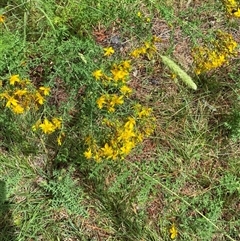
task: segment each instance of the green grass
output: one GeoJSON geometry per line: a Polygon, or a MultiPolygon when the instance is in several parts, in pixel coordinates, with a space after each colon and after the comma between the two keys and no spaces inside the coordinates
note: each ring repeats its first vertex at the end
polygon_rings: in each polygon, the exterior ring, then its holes
{"type": "Polygon", "coordinates": [[[220,29],[232,33],[239,43],[238,29],[239,19],[229,18],[221,1],[185,1],[126,0],[116,1],[97,1],[93,4],[86,0],[80,1],[31,1],[19,0],[0,3],[0,13],[6,17],[4,23],[0,23],[0,78],[1,82],[0,93],[9,86],[8,81],[10,75],[19,74],[23,79],[28,78],[33,84],[32,89],[45,85],[51,87],[51,94],[39,109],[19,115],[13,113],[0,102],[0,231],[0,240],[12,241],[39,240],[53,241],[62,240],[127,240],[171,240],[170,228],[174,223],[178,232],[176,240],[239,240],[240,217],[239,200],[240,191],[239,106],[239,75],[240,63],[238,57],[231,60],[229,64],[205,74],[198,76],[194,75],[194,65],[191,54],[192,49],[215,37],[216,30],[220,29]],[[112,129],[101,125],[103,118],[124,120],[132,111],[132,105],[138,103],[152,108],[156,121],[154,132],[141,143],[123,160],[105,160],[100,163],[85,158],[83,153],[86,149],[86,137],[91,134],[95,135],[98,142],[104,143],[112,129]],[[112,64],[130,58],[129,53],[151,39],[153,34],[162,39],[157,45],[158,54],[149,59],[145,57],[132,60],[132,70],[130,74],[129,86],[133,89],[133,93],[117,111],[112,113],[97,108],[96,101],[102,93],[118,93],[117,87],[113,85],[105,86],[93,78],[92,72],[99,68],[108,72],[112,64]],[[63,118],[63,126],[61,131],[65,133],[62,145],[58,147],[56,140],[58,133],[47,135],[32,131],[32,126],[40,118],[46,117],[50,119],[55,116],[63,118]],[[160,55],[165,55],[169,57],[191,76],[197,86],[197,90],[190,89],[178,76],[173,77],[171,70],[162,61],[160,55]],[[114,55],[107,58],[103,56],[103,48],[111,45],[116,49],[114,55]],[[114,35],[120,41],[120,45],[111,42],[114,35]]]}

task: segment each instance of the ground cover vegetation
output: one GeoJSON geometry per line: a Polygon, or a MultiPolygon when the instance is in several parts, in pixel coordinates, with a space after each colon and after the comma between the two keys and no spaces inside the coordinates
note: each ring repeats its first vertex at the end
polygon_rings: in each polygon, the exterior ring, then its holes
{"type": "Polygon", "coordinates": [[[0,3],[0,183],[0,240],[12,241],[91,240],[217,240],[240,240],[240,206],[239,202],[240,188],[240,116],[239,112],[240,62],[239,54],[240,32],[240,3],[236,0],[188,0],[122,0],[118,1],[58,0],[5,0],[0,3]]]}

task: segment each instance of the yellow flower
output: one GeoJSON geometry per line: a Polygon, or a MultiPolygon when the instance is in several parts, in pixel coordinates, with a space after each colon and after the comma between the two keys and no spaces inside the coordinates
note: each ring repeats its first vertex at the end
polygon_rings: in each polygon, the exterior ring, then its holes
{"type": "Polygon", "coordinates": [[[45,87],[43,86],[39,88],[42,92],[43,90],[43,94],[46,96],[49,95],[50,91],[50,87],[45,87]]]}
{"type": "Polygon", "coordinates": [[[59,119],[57,118],[53,118],[52,121],[53,125],[54,123],[55,129],[61,129],[61,125],[62,121],[60,117],[59,119]]]}
{"type": "Polygon", "coordinates": [[[110,113],[115,112],[115,108],[111,106],[108,108],[108,112],[110,113]]]}
{"type": "Polygon", "coordinates": [[[49,121],[45,118],[43,123],[39,125],[39,126],[45,134],[50,134],[50,133],[54,132],[55,128],[55,126],[49,121]]]}
{"type": "Polygon", "coordinates": [[[131,139],[131,138],[136,136],[133,130],[131,129],[127,129],[123,130],[119,132],[119,136],[117,138],[118,141],[127,141],[131,139]]]}
{"type": "Polygon", "coordinates": [[[131,56],[135,58],[139,58],[141,53],[141,52],[138,48],[134,50],[130,53],[131,56]]]}
{"type": "Polygon", "coordinates": [[[136,122],[134,118],[130,117],[128,117],[128,121],[125,123],[124,127],[128,129],[131,129],[132,130],[136,124],[136,122]]]}
{"type": "Polygon", "coordinates": [[[123,96],[118,96],[115,94],[113,94],[111,98],[111,102],[110,103],[111,107],[114,107],[116,105],[120,105],[124,103],[123,96]]]}
{"type": "Polygon", "coordinates": [[[38,92],[36,92],[35,97],[36,97],[36,101],[41,105],[43,105],[44,101],[44,97],[38,92]]]}
{"type": "Polygon", "coordinates": [[[161,38],[160,38],[155,35],[153,35],[152,40],[153,43],[160,42],[162,42],[161,38]]]}
{"type": "MultiPolygon", "coordinates": [[[[226,46],[226,47],[230,54],[235,54],[236,53],[236,49],[238,45],[238,43],[232,39],[230,39],[226,46]]],[[[239,8],[239,12],[240,14],[240,10],[239,8]]]]}
{"type": "Polygon", "coordinates": [[[105,95],[102,95],[101,97],[97,99],[96,103],[97,103],[99,109],[102,109],[104,104],[106,103],[106,99],[105,95]]]}
{"type": "Polygon", "coordinates": [[[113,73],[113,78],[115,81],[119,81],[120,80],[125,81],[125,79],[129,74],[129,72],[123,69],[115,68],[111,70],[112,75],[113,73]]]}
{"type": "Polygon", "coordinates": [[[99,80],[103,75],[102,70],[97,70],[92,73],[92,75],[96,78],[94,79],[99,80]]]}
{"type": "Polygon", "coordinates": [[[172,239],[176,239],[178,232],[175,226],[175,224],[172,224],[171,228],[169,230],[170,234],[170,238],[172,239]]]}
{"type": "Polygon", "coordinates": [[[12,106],[11,108],[14,113],[18,114],[22,114],[24,112],[24,108],[17,104],[16,106],[12,106]]]}
{"type": "Polygon", "coordinates": [[[130,94],[132,93],[132,89],[126,85],[124,85],[120,88],[120,92],[125,95],[130,94]]]}
{"type": "Polygon", "coordinates": [[[10,78],[10,85],[15,85],[15,82],[20,82],[19,75],[12,75],[10,78]]]}
{"type": "Polygon", "coordinates": [[[111,47],[106,47],[108,48],[104,48],[105,54],[104,52],[104,56],[110,56],[115,52],[113,48],[111,47]]]}
{"type": "Polygon", "coordinates": [[[147,49],[149,49],[145,46],[143,46],[139,48],[139,53],[143,55],[147,53],[147,49]]]}
{"type": "Polygon", "coordinates": [[[60,133],[60,134],[57,138],[57,142],[60,147],[62,144],[62,137],[66,136],[65,135],[64,133],[60,133]]]}
{"type": "Polygon", "coordinates": [[[151,43],[147,41],[145,43],[144,41],[145,48],[148,49],[151,47],[151,43]]]}
{"type": "Polygon", "coordinates": [[[122,62],[121,65],[123,68],[123,69],[128,70],[131,68],[131,61],[130,60],[126,60],[122,62]]]}
{"type": "Polygon", "coordinates": [[[90,148],[88,148],[88,150],[84,152],[84,156],[88,159],[91,159],[92,157],[92,152],[90,148]]]}
{"type": "Polygon", "coordinates": [[[112,157],[113,157],[113,152],[114,154],[112,147],[107,144],[109,143],[106,143],[103,148],[101,148],[102,151],[104,156],[108,159],[112,157]]]}
{"type": "Polygon", "coordinates": [[[5,21],[5,16],[4,15],[0,15],[0,23],[4,23],[5,21]]]}
{"type": "Polygon", "coordinates": [[[17,106],[18,104],[18,99],[17,101],[14,97],[8,96],[6,97],[8,100],[6,104],[6,107],[17,106]]]}
{"type": "Polygon", "coordinates": [[[137,14],[137,15],[140,19],[142,17],[142,13],[139,11],[137,14]]]}
{"type": "Polygon", "coordinates": [[[141,111],[137,113],[139,114],[138,115],[141,119],[141,117],[146,116],[146,117],[150,116],[150,115],[152,111],[152,109],[151,108],[143,107],[141,111]]]}
{"type": "Polygon", "coordinates": [[[20,97],[27,94],[27,89],[22,89],[24,90],[21,89],[19,89],[15,91],[14,94],[15,95],[19,96],[20,97]]]}
{"type": "Polygon", "coordinates": [[[128,141],[124,142],[124,145],[120,148],[121,152],[121,154],[125,156],[128,155],[135,146],[134,142],[128,141]]]}
{"type": "Polygon", "coordinates": [[[240,18],[240,8],[238,8],[233,14],[235,17],[240,18]]]}

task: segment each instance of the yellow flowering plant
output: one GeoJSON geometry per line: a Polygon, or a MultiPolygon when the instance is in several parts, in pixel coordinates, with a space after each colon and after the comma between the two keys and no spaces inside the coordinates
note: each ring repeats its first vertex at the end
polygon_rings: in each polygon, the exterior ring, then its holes
{"type": "MultiPolygon", "coordinates": [[[[130,58],[116,63],[112,63],[108,70],[98,69],[94,70],[92,74],[93,78],[100,84],[99,96],[95,99],[95,104],[97,108],[98,115],[98,128],[95,132],[93,129],[91,134],[87,133],[85,140],[85,148],[84,155],[86,159],[92,159],[98,162],[106,160],[122,160],[131,153],[133,149],[147,137],[153,133],[155,120],[152,109],[142,105],[139,103],[134,103],[131,99],[131,95],[133,91],[129,84],[129,81],[131,76],[132,64],[130,58]]],[[[141,49],[142,53],[151,55],[155,48],[152,44],[146,42],[144,45],[144,52],[142,46],[141,49]]]]}
{"type": "MultiPolygon", "coordinates": [[[[1,88],[0,97],[0,102],[4,108],[10,109],[13,114],[18,115],[29,114],[33,116],[46,101],[46,97],[50,95],[51,88],[47,86],[41,86],[36,88],[30,80],[26,79],[22,79],[19,74],[14,74],[9,77],[4,88],[1,88]]],[[[54,117],[51,121],[46,118],[45,117],[43,121],[39,120],[32,126],[32,130],[35,132],[40,129],[44,135],[48,135],[58,130],[60,133],[57,138],[58,145],[61,145],[64,134],[62,131],[62,119],[54,117]]]]}
{"type": "Polygon", "coordinates": [[[239,1],[233,0],[223,0],[223,4],[224,4],[228,14],[233,17],[240,18],[240,5],[239,1]]]}
{"type": "Polygon", "coordinates": [[[1,89],[0,95],[0,99],[2,103],[4,103],[6,108],[10,109],[13,113],[18,114],[22,114],[31,109],[35,111],[39,108],[39,106],[43,105],[46,99],[46,96],[50,94],[50,87],[44,86],[40,86],[37,90],[34,86],[29,80],[25,79],[21,79],[19,75],[15,74],[10,76],[8,81],[4,88],[1,89]]]}
{"type": "Polygon", "coordinates": [[[87,159],[93,159],[98,162],[102,161],[105,159],[119,160],[123,160],[126,156],[130,154],[133,149],[154,131],[154,125],[155,119],[152,114],[152,110],[146,107],[142,107],[139,103],[138,107],[139,109],[132,114],[135,116],[129,116],[124,120],[119,118],[115,119],[107,118],[102,121],[102,127],[105,128],[105,133],[109,133],[102,142],[98,143],[98,140],[92,136],[87,138],[86,141],[87,148],[84,154],[87,159]]]}
{"type": "Polygon", "coordinates": [[[217,33],[216,38],[210,44],[203,46],[197,47],[193,49],[193,56],[195,63],[195,73],[198,75],[205,72],[218,68],[228,63],[230,59],[237,55],[237,50],[238,44],[233,38],[230,34],[223,32],[219,30],[217,33]]]}
{"type": "Polygon", "coordinates": [[[145,41],[143,45],[135,49],[130,53],[131,57],[136,58],[140,58],[141,56],[145,56],[149,59],[152,59],[157,50],[155,43],[156,43],[158,39],[155,37],[154,37],[149,41],[145,41]]]}
{"type": "Polygon", "coordinates": [[[45,117],[43,120],[39,119],[32,127],[32,129],[35,133],[36,132],[39,130],[45,135],[49,135],[57,131],[58,131],[58,135],[56,139],[58,145],[61,146],[62,144],[62,140],[65,135],[65,134],[62,130],[62,118],[53,117],[50,121],[49,119],[45,117]]]}

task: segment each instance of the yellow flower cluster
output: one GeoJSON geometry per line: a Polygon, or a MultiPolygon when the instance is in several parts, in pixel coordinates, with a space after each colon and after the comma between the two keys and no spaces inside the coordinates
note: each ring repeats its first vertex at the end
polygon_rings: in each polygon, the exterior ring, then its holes
{"type": "Polygon", "coordinates": [[[5,89],[0,93],[0,100],[4,100],[2,101],[5,102],[5,107],[9,108],[10,110],[16,114],[21,114],[27,111],[32,107],[36,108],[37,110],[39,105],[43,105],[45,98],[50,92],[50,88],[45,86],[42,86],[38,88],[40,89],[35,89],[32,83],[28,80],[23,80],[18,76],[20,75],[12,75],[9,80],[9,84],[7,84],[5,89]]]}
{"type": "Polygon", "coordinates": [[[109,76],[104,73],[101,69],[95,70],[92,74],[97,81],[101,81],[104,85],[107,85],[114,84],[114,86],[119,88],[120,95],[116,94],[102,94],[96,101],[98,108],[101,109],[105,108],[110,112],[114,112],[117,105],[122,105],[124,102],[124,96],[128,96],[132,93],[132,89],[126,84],[127,79],[128,79],[131,67],[131,64],[129,60],[125,60],[116,65],[116,63],[111,66],[110,73],[111,73],[109,76]]]}
{"type": "Polygon", "coordinates": [[[235,0],[223,0],[223,2],[229,15],[235,17],[240,18],[240,4],[235,0]]]}
{"type": "MultiPolygon", "coordinates": [[[[50,122],[46,117],[43,121],[39,120],[32,126],[32,130],[35,131],[37,131],[39,128],[45,134],[50,134],[56,131],[57,130],[61,130],[62,128],[62,120],[63,119],[54,117],[50,122]]],[[[64,133],[62,132],[58,135],[57,140],[58,145],[61,145],[62,143],[62,138],[64,135],[64,133]]]]}
{"type": "Polygon", "coordinates": [[[131,66],[131,62],[128,60],[124,60],[126,61],[123,61],[119,64],[113,64],[110,71],[111,73],[111,75],[109,76],[104,73],[103,72],[101,69],[95,70],[92,74],[96,80],[100,80],[103,82],[101,83],[107,84],[112,81],[117,82],[115,83],[120,82],[125,83],[129,75],[129,73],[131,66]]]}
{"type": "Polygon", "coordinates": [[[105,107],[107,108],[109,112],[113,112],[115,111],[115,107],[116,105],[120,105],[124,103],[123,97],[124,97],[123,95],[119,96],[116,94],[107,94],[103,95],[99,98],[97,100],[97,104],[99,109],[103,109],[101,108],[105,107]]]}
{"type": "MultiPolygon", "coordinates": [[[[145,137],[149,136],[153,131],[155,127],[155,120],[151,108],[145,107],[137,103],[134,107],[130,107],[131,115],[126,116],[118,118],[114,115],[109,116],[106,112],[106,118],[103,118],[102,125],[105,135],[102,139],[98,137],[96,139],[94,134],[86,138],[86,150],[84,153],[85,159],[92,159],[98,162],[109,159],[116,160],[123,159],[135,148],[137,144],[141,143],[145,137]]],[[[105,89],[105,93],[101,94],[99,98],[97,98],[96,103],[99,109],[106,109],[110,112],[114,112],[117,106],[125,104],[124,99],[130,96],[133,90],[126,83],[129,78],[131,67],[131,60],[125,60],[117,64],[115,63],[111,65],[107,75],[103,70],[99,69],[95,70],[92,74],[96,81],[98,81],[103,84],[103,89],[105,89]],[[111,88],[111,93],[108,93],[109,85],[111,88]],[[113,88],[115,92],[112,93],[113,88]]],[[[144,46],[135,50],[139,55],[130,54],[134,57],[139,57],[140,55],[147,54],[150,56],[156,49],[154,45],[155,38],[152,42],[145,42],[144,46]]],[[[105,56],[112,52],[112,49],[105,49],[105,56]]]]}
{"type": "Polygon", "coordinates": [[[155,43],[158,42],[160,42],[160,39],[155,36],[150,40],[152,41],[145,41],[143,45],[133,50],[130,54],[133,58],[138,58],[142,56],[147,56],[149,60],[150,59],[151,59],[156,52],[157,50],[155,43]]]}
{"type": "Polygon", "coordinates": [[[93,159],[98,162],[100,162],[105,159],[110,159],[115,160],[119,159],[122,160],[135,148],[137,144],[141,143],[145,137],[149,136],[153,132],[155,119],[152,114],[152,109],[150,108],[144,107],[138,104],[134,108],[134,116],[130,116],[124,121],[114,120],[116,121],[111,121],[107,119],[104,119],[103,124],[110,129],[109,141],[103,143],[103,145],[98,145],[96,140],[90,137],[86,139],[86,143],[88,147],[84,154],[87,159],[93,159]]]}
{"type": "Polygon", "coordinates": [[[226,63],[228,63],[229,59],[237,54],[237,50],[238,44],[233,38],[230,34],[219,31],[217,34],[217,38],[213,41],[212,42],[210,46],[206,46],[200,47],[195,48],[193,52],[193,57],[196,65],[195,72],[198,75],[202,73],[206,72],[219,67],[226,63]]]}

